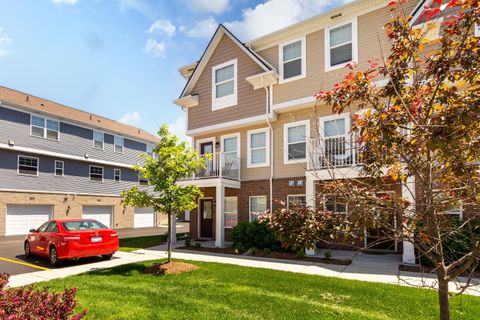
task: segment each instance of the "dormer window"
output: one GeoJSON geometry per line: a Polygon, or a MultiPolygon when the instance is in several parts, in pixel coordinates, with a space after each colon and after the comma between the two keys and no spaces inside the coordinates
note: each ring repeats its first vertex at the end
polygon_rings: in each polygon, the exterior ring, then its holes
{"type": "Polygon", "coordinates": [[[357,31],[357,18],[354,19],[342,24],[329,27],[325,29],[325,56],[326,62],[325,70],[329,71],[345,67],[348,63],[357,62],[358,58],[357,31]]]}
{"type": "Polygon", "coordinates": [[[298,79],[305,77],[306,73],[306,50],[305,46],[306,38],[302,36],[302,38],[293,40],[280,45],[280,74],[282,82],[290,81],[298,79]]]}
{"type": "Polygon", "coordinates": [[[216,110],[232,106],[237,105],[237,59],[235,59],[213,67],[212,70],[212,110],[216,110]]]}

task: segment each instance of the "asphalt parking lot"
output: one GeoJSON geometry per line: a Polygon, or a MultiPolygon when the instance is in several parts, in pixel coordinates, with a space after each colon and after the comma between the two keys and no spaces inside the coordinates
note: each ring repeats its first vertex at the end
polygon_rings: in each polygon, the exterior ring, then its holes
{"type": "MultiPolygon", "coordinates": [[[[23,251],[23,246],[24,236],[2,236],[0,239],[0,273],[6,273],[13,275],[27,273],[55,268],[63,268],[76,265],[85,264],[101,261],[101,257],[84,258],[77,261],[65,261],[60,264],[60,266],[52,267],[49,263],[47,258],[37,257],[26,258],[23,251]]],[[[163,234],[166,233],[166,227],[132,229],[121,229],[117,230],[120,238],[125,238],[146,236],[163,234]]],[[[180,222],[177,225],[177,233],[188,232],[188,223],[180,222]]]]}

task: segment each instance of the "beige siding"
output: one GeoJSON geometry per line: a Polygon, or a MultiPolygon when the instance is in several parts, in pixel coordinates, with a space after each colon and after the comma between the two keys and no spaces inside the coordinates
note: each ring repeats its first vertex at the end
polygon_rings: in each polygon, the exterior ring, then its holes
{"type": "MultiPolygon", "coordinates": [[[[349,69],[344,68],[331,71],[325,72],[325,51],[324,29],[311,33],[306,35],[306,77],[301,79],[288,82],[274,86],[274,104],[307,97],[313,96],[320,90],[328,90],[332,88],[334,84],[340,82],[349,69]]],[[[381,58],[383,48],[384,54],[387,54],[388,44],[383,26],[390,20],[391,15],[387,8],[385,7],[357,17],[358,37],[358,54],[359,62],[358,66],[359,70],[365,69],[368,65],[368,60],[374,57],[381,58]]],[[[278,69],[279,59],[279,46],[275,46],[258,52],[261,56],[278,69]]],[[[410,12],[415,5],[415,1],[411,1],[407,3],[405,11],[410,12]]]]}
{"type": "Polygon", "coordinates": [[[197,83],[192,90],[192,94],[199,94],[199,105],[188,110],[188,128],[189,130],[254,116],[264,114],[266,101],[264,90],[253,90],[252,86],[244,79],[248,77],[263,72],[262,68],[254,61],[226,35],[224,35],[207,64],[197,83]],[[211,107],[212,97],[212,67],[233,59],[238,59],[237,68],[238,96],[238,105],[214,111],[213,112],[211,107]]]}

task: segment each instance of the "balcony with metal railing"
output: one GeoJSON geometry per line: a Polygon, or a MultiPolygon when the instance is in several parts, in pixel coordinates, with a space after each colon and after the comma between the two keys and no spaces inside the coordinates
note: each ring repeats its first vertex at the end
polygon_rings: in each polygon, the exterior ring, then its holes
{"type": "Polygon", "coordinates": [[[216,154],[201,155],[205,162],[205,169],[198,169],[196,173],[191,176],[182,180],[190,180],[213,179],[219,178],[222,179],[226,179],[234,181],[240,181],[240,159],[234,155],[226,153],[214,153],[216,154]]]}
{"type": "Polygon", "coordinates": [[[338,137],[319,139],[311,139],[309,145],[309,153],[308,170],[325,170],[330,169],[351,167],[359,165],[358,143],[355,135],[346,135],[338,137]]]}

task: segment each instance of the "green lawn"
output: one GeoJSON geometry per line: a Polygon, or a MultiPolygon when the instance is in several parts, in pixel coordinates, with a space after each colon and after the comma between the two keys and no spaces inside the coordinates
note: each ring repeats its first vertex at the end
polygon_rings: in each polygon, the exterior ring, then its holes
{"type": "MultiPolygon", "coordinates": [[[[171,276],[155,276],[142,273],[143,268],[154,263],[150,262],[122,266],[52,281],[40,284],[55,290],[61,290],[66,287],[77,287],[80,307],[90,309],[86,319],[283,319],[437,319],[437,297],[434,291],[429,290],[324,277],[214,263],[189,262],[198,265],[199,269],[192,272],[171,276]]],[[[453,319],[477,319],[480,312],[480,297],[460,296],[452,299],[453,319]]]]}
{"type": "MultiPolygon", "coordinates": [[[[119,250],[122,251],[129,252],[145,248],[156,246],[166,242],[167,238],[166,234],[162,235],[146,236],[141,237],[127,238],[120,239],[119,243],[120,247],[119,250]]],[[[177,238],[181,238],[185,237],[188,233],[177,233],[177,238]]]]}

